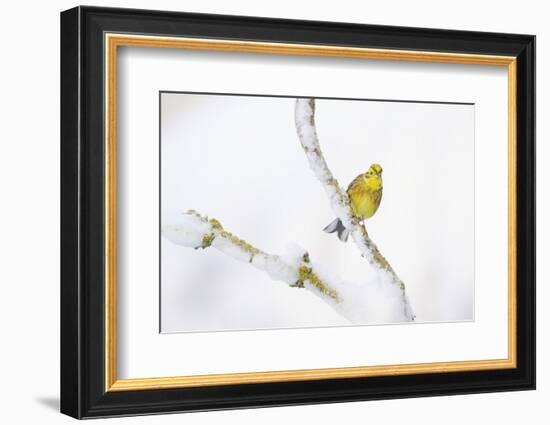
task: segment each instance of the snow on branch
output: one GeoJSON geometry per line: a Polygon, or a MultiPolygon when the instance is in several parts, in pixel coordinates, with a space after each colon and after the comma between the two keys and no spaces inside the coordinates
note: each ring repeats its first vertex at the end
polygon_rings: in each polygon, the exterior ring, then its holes
{"type": "Polygon", "coordinates": [[[406,294],[404,284],[370,238],[366,229],[359,219],[353,216],[349,199],[346,192],[342,189],[330,170],[321,150],[315,125],[315,99],[296,99],[295,112],[295,124],[299,139],[313,172],[322,185],[328,198],[333,211],[342,222],[345,227],[349,230],[353,240],[361,254],[377,272],[379,281],[384,284],[399,288],[400,296],[402,318],[398,321],[412,321],[415,317],[406,294]]]}
{"type": "Polygon", "coordinates": [[[180,221],[163,227],[163,234],[173,243],[190,248],[199,249],[214,248],[222,253],[242,262],[247,263],[268,275],[271,279],[282,282],[293,288],[304,288],[318,296],[338,313],[354,324],[399,322],[403,320],[401,309],[401,292],[397,286],[385,285],[378,281],[355,283],[344,281],[326,273],[321,265],[317,265],[311,261],[308,252],[296,245],[289,245],[286,255],[276,255],[267,253],[223,228],[217,219],[206,217],[193,210],[181,215],[180,221]]]}
{"type": "Polygon", "coordinates": [[[192,210],[184,214],[180,223],[166,226],[162,232],[174,243],[196,249],[204,249],[213,247],[237,260],[248,263],[256,268],[265,272],[274,280],[278,280],[294,287],[303,287],[307,284],[313,290],[335,302],[340,302],[337,290],[331,287],[320,278],[318,274],[314,271],[307,252],[296,245],[289,245],[287,254],[283,256],[269,254],[257,248],[224,229],[219,221],[213,218],[210,219],[192,210]]]}

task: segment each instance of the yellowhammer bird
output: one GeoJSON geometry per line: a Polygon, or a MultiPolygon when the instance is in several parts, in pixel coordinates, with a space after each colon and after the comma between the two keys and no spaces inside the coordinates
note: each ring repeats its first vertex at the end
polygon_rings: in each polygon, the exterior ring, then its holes
{"type": "MultiPolygon", "coordinates": [[[[364,220],[373,216],[376,212],[380,204],[382,197],[382,167],[378,164],[372,164],[366,173],[359,174],[349,185],[347,191],[351,204],[352,214],[356,217],[364,220]]],[[[338,217],[323,229],[326,233],[332,233],[337,232],[338,237],[341,241],[346,242],[349,236],[349,231],[343,224],[339,218],[338,217]]]]}

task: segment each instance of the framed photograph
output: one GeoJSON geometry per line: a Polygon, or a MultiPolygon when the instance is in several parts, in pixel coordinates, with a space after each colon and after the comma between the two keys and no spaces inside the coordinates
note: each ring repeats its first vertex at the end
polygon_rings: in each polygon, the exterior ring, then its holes
{"type": "Polygon", "coordinates": [[[80,418],[535,389],[535,36],[106,8],[78,7],[61,13],[61,190],[62,194],[61,359],[61,412],[80,418]]]}

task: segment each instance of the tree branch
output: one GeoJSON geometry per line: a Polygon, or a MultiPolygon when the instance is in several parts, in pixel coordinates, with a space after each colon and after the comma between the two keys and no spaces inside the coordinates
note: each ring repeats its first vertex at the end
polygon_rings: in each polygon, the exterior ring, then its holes
{"type": "Polygon", "coordinates": [[[290,287],[306,288],[320,295],[333,304],[341,301],[337,290],[329,285],[319,274],[310,260],[309,255],[306,251],[296,245],[289,246],[287,254],[283,256],[268,254],[224,229],[220,222],[213,218],[209,219],[195,211],[191,210],[183,215],[180,223],[168,225],[163,228],[163,234],[176,244],[197,249],[205,249],[212,247],[236,259],[250,264],[256,268],[265,272],[273,279],[287,283],[290,287]]]}
{"type": "Polygon", "coordinates": [[[267,253],[223,228],[218,220],[204,216],[193,210],[181,215],[179,222],[170,224],[163,228],[163,235],[176,244],[198,250],[213,248],[235,259],[248,264],[265,273],[273,280],[284,282],[290,287],[306,289],[318,296],[338,313],[352,323],[358,324],[377,323],[403,322],[400,306],[401,293],[397,286],[382,285],[377,281],[355,283],[344,281],[325,272],[322,266],[312,262],[308,252],[296,245],[290,245],[286,254],[281,256],[267,253]]]}
{"type": "Polygon", "coordinates": [[[401,292],[402,312],[403,316],[402,321],[412,321],[415,317],[406,294],[404,284],[370,238],[366,229],[357,218],[353,216],[349,199],[346,192],[341,188],[338,182],[333,176],[322,153],[315,125],[315,99],[297,99],[295,107],[295,123],[299,140],[309,162],[311,168],[317,178],[321,183],[328,197],[333,211],[349,231],[362,256],[373,266],[379,275],[380,281],[388,285],[397,286],[401,292]]]}

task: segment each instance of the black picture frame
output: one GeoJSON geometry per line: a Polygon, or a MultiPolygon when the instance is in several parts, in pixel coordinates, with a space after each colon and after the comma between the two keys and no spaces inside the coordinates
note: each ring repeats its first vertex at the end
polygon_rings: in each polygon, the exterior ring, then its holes
{"type": "Polygon", "coordinates": [[[77,7],[61,13],[61,412],[76,418],[82,418],[306,404],[535,389],[535,37],[531,35],[474,32],[246,17],[90,7],[77,7]],[[517,331],[516,339],[517,367],[509,369],[285,382],[129,391],[105,392],[104,253],[105,206],[104,121],[104,36],[106,32],[144,34],[321,45],[515,56],[517,61],[517,331]]]}

